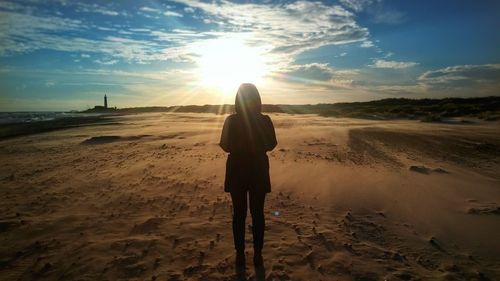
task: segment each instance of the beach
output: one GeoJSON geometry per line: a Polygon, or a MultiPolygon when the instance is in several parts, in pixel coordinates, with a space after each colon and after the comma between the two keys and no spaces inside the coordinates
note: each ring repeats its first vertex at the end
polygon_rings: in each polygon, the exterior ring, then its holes
{"type": "Polygon", "coordinates": [[[324,117],[313,115],[271,114],[279,145],[269,154],[272,191],[266,196],[265,211],[266,225],[263,268],[255,270],[251,261],[252,251],[251,216],[247,215],[247,266],[244,272],[235,270],[233,241],[231,229],[231,198],[223,189],[226,155],[218,145],[223,122],[227,115],[184,113],[147,113],[112,117],[107,121],[33,134],[23,134],[0,140],[0,280],[498,280],[500,274],[500,121],[479,121],[444,123],[427,123],[411,120],[370,120],[324,117]]]}

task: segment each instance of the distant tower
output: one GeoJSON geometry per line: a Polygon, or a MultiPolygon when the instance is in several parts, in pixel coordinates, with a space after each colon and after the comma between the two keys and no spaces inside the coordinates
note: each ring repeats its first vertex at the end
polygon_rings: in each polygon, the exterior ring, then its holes
{"type": "Polygon", "coordinates": [[[105,94],[104,99],[104,108],[107,109],[108,108],[107,97],[105,94]]]}

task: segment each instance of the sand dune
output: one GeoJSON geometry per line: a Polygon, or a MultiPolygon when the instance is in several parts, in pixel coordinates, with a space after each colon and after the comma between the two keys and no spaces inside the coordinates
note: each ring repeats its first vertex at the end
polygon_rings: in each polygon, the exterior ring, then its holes
{"type": "MultiPolygon", "coordinates": [[[[413,121],[371,121],[298,115],[273,114],[279,145],[270,155],[273,190],[266,199],[266,232],[264,252],[265,269],[255,270],[248,258],[246,272],[235,271],[231,227],[231,199],[222,189],[226,156],[217,145],[224,115],[155,113],[116,117],[116,124],[82,127],[25,136],[1,141],[0,194],[0,280],[355,280],[495,280],[500,278],[500,138],[498,122],[479,122],[471,124],[432,124],[413,121]]],[[[248,220],[247,246],[251,257],[251,221],[248,220]]]]}

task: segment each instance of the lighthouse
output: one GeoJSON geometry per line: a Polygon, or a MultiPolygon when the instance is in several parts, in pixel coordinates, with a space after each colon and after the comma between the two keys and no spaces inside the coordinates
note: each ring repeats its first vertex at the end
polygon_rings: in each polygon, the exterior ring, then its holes
{"type": "Polygon", "coordinates": [[[105,94],[104,99],[104,108],[107,109],[108,108],[107,97],[105,94]]]}

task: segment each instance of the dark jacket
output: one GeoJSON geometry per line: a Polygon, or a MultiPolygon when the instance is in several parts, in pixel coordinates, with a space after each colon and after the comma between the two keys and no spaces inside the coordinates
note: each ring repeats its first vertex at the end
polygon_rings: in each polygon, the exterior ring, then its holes
{"type": "Polygon", "coordinates": [[[269,173],[269,161],[266,152],[274,149],[277,143],[273,124],[269,116],[260,113],[248,114],[240,114],[236,113],[227,117],[224,124],[220,142],[220,145],[223,150],[230,153],[227,160],[224,192],[230,192],[237,189],[252,190],[266,193],[271,191],[271,187],[269,173]]]}

